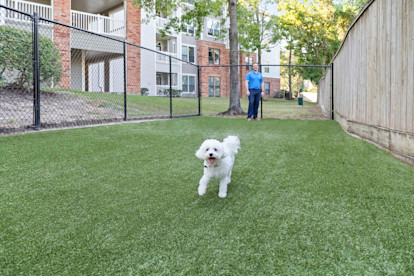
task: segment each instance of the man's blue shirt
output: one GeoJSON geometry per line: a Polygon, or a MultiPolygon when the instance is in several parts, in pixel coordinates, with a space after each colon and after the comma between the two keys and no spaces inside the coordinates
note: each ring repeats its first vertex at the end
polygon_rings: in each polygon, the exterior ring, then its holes
{"type": "Polygon", "coordinates": [[[252,71],[247,74],[245,79],[249,81],[249,89],[261,89],[261,84],[263,81],[263,77],[261,73],[259,72],[255,73],[253,69],[252,71]]]}

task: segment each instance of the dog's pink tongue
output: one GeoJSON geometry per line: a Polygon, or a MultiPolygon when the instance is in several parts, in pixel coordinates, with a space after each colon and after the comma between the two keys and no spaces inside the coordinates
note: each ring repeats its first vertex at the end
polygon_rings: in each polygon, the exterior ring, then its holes
{"type": "Polygon", "coordinates": [[[213,164],[215,160],[215,158],[209,158],[210,164],[213,164]]]}

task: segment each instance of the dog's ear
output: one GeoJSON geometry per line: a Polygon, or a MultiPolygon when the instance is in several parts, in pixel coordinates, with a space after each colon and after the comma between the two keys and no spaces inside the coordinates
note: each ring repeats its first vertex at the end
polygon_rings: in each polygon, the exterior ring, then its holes
{"type": "Polygon", "coordinates": [[[196,151],[195,156],[200,159],[203,159],[203,154],[205,150],[204,149],[203,145],[201,145],[199,149],[196,151]]]}

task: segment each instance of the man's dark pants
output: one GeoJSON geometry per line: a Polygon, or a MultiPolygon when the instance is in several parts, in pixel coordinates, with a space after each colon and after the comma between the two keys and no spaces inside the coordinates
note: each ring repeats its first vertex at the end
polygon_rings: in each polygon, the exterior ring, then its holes
{"type": "Polygon", "coordinates": [[[249,99],[248,118],[251,118],[253,115],[253,118],[257,118],[258,116],[258,109],[260,101],[261,93],[261,89],[249,89],[250,92],[249,99]]]}

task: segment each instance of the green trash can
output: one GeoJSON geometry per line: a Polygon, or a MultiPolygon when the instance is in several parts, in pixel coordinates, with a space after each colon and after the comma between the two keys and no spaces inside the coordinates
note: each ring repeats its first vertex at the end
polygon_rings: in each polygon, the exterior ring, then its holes
{"type": "Polygon", "coordinates": [[[298,104],[299,106],[303,106],[303,97],[298,97],[298,104]]]}

